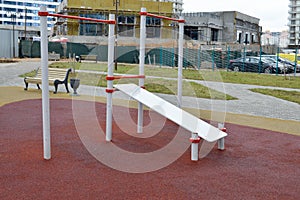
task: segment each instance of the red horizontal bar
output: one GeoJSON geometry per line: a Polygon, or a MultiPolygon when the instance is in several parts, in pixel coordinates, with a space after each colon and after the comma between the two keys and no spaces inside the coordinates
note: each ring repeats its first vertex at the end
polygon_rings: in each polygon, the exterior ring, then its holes
{"type": "Polygon", "coordinates": [[[107,93],[112,93],[116,90],[114,89],[108,89],[107,87],[106,92],[107,93]]]}
{"type": "Polygon", "coordinates": [[[145,78],[145,75],[129,75],[127,76],[108,76],[107,75],[106,80],[114,80],[119,79],[134,78],[145,78]]]}
{"type": "Polygon", "coordinates": [[[37,13],[39,14],[37,15],[42,16],[48,16],[49,14],[49,13],[45,11],[43,12],[41,11],[37,13]]]}
{"type": "Polygon", "coordinates": [[[164,16],[157,15],[149,13],[141,12],[139,13],[142,15],[148,15],[146,16],[157,18],[164,19],[172,21],[175,21],[180,23],[184,23],[186,21],[184,19],[180,19],[172,18],[164,16]]]}
{"type": "Polygon", "coordinates": [[[66,18],[75,19],[87,21],[91,21],[110,24],[115,24],[115,20],[105,20],[99,19],[89,18],[76,16],[72,16],[59,14],[53,14],[49,13],[49,16],[59,17],[66,18]]]}
{"type": "Polygon", "coordinates": [[[197,138],[191,138],[189,139],[191,143],[200,143],[201,139],[199,137],[197,138]]]}
{"type": "Polygon", "coordinates": [[[65,18],[74,19],[82,20],[87,21],[92,21],[102,23],[110,24],[114,24],[117,22],[114,20],[104,20],[100,19],[90,18],[75,16],[66,15],[50,13],[46,12],[39,12],[38,15],[41,16],[49,16],[65,18]]]}
{"type": "Polygon", "coordinates": [[[140,15],[147,15],[147,12],[140,12],[140,15]]]}
{"type": "Polygon", "coordinates": [[[228,131],[227,130],[226,128],[221,128],[220,130],[224,132],[228,131]]]}

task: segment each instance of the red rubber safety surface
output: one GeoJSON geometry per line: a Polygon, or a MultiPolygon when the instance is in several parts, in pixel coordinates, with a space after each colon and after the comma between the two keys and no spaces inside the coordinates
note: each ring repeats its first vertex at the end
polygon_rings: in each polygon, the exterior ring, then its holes
{"type": "MultiPolygon", "coordinates": [[[[82,143],[77,133],[72,113],[72,100],[50,99],[51,117],[52,160],[47,161],[43,159],[42,130],[42,120],[41,99],[36,100],[27,100],[8,104],[1,107],[0,112],[0,199],[215,199],[285,199],[300,199],[300,137],[271,131],[232,124],[226,124],[228,136],[225,140],[226,151],[218,151],[216,147],[204,158],[195,163],[190,160],[190,148],[180,158],[166,167],[156,171],[145,173],[128,173],[115,170],[103,164],[92,156],[82,143]]],[[[171,140],[178,127],[168,120],[160,133],[150,138],[144,139],[132,137],[124,133],[114,124],[113,142],[121,148],[135,152],[143,152],[152,151],[165,145],[171,140]]],[[[84,107],[95,103],[100,126],[105,128],[105,120],[106,104],[83,101],[79,103],[84,107]]],[[[125,108],[114,106],[114,112],[122,113],[125,108]]],[[[136,118],[136,109],[130,109],[131,117],[136,118]]],[[[145,115],[145,123],[149,123],[149,115],[145,115]]],[[[83,115],[90,111],[86,110],[83,115]]]]}

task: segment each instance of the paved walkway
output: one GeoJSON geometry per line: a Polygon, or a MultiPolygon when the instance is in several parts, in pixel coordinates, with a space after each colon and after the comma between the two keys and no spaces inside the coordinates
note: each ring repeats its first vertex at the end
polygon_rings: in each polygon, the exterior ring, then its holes
{"type": "MultiPolygon", "coordinates": [[[[250,88],[266,88],[286,90],[293,90],[300,91],[299,89],[293,89],[270,87],[266,87],[253,85],[237,84],[215,82],[199,81],[195,81],[211,88],[238,98],[238,100],[233,100],[227,101],[198,98],[188,97],[183,97],[183,107],[222,112],[242,114],[272,118],[288,120],[300,121],[300,105],[295,103],[283,100],[277,98],[256,93],[249,91],[250,88]]],[[[23,61],[25,62],[13,63],[0,63],[0,74],[6,74],[6,76],[0,76],[0,86],[24,86],[23,78],[18,77],[19,75],[37,68],[41,64],[37,61],[23,61]]],[[[96,96],[106,96],[105,88],[101,88],[92,86],[81,85],[78,90],[78,94],[82,94],[96,96]]],[[[173,95],[157,94],[172,103],[177,104],[177,97],[173,95]]],[[[114,93],[114,98],[128,99],[127,96],[120,93],[114,93]]],[[[64,87],[58,87],[63,91],[64,91],[64,87]]],[[[29,87],[35,87],[32,83],[29,87]]]]}

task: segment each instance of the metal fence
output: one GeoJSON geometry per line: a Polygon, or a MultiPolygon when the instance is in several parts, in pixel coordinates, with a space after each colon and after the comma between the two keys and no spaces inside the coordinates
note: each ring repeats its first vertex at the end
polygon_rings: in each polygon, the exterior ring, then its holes
{"type": "Polygon", "coordinates": [[[10,58],[19,57],[18,46],[18,31],[6,30],[0,30],[0,38],[1,36],[0,45],[0,58],[10,58]]]}
{"type": "MultiPolygon", "coordinates": [[[[257,45],[210,45],[191,45],[186,43],[183,52],[183,68],[208,69],[214,70],[217,69],[224,69],[229,70],[229,68],[231,61],[237,58],[245,58],[249,56],[253,56],[261,58],[266,54],[265,49],[257,45]]],[[[49,42],[48,47],[50,53],[60,54],[60,58],[69,58],[69,56],[80,55],[97,55],[98,62],[99,61],[107,62],[107,45],[87,45],[80,43],[68,42],[64,43],[56,42],[49,42]]],[[[149,65],[158,66],[162,67],[163,66],[176,67],[178,62],[178,49],[176,45],[172,45],[167,47],[156,45],[157,46],[147,48],[146,50],[145,63],[149,65]]],[[[124,63],[138,63],[139,53],[138,45],[133,45],[131,46],[117,46],[117,61],[124,63]]],[[[40,41],[21,41],[20,46],[20,57],[40,57],[40,41]]],[[[298,57],[296,53],[292,54],[280,54],[280,49],[278,48],[275,55],[280,55],[275,57],[277,68],[280,61],[280,57],[283,57],[293,63],[294,63],[294,68],[293,72],[296,73],[299,67],[297,63],[298,57]]],[[[278,68],[275,72],[279,72],[278,68]]],[[[258,73],[263,72],[259,70],[258,73]]]]}

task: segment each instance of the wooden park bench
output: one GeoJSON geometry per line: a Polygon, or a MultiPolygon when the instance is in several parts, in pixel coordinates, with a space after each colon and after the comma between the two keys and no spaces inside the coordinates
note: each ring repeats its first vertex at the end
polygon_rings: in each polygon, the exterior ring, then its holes
{"type": "Polygon", "coordinates": [[[97,64],[97,55],[80,55],[80,63],[82,60],[86,60],[95,61],[97,64]]]}
{"type": "Polygon", "coordinates": [[[60,59],[60,54],[53,53],[49,53],[48,56],[48,60],[51,61],[59,61],[60,59]]]}
{"type": "MultiPolygon", "coordinates": [[[[68,85],[68,81],[69,73],[72,71],[71,68],[67,69],[51,68],[49,68],[48,71],[48,77],[49,85],[54,85],[55,89],[54,94],[58,93],[57,92],[58,86],[60,84],[64,84],[68,94],[69,92],[68,85]]],[[[24,90],[27,90],[28,88],[28,83],[32,83],[37,85],[38,89],[40,89],[39,83],[40,84],[42,84],[42,69],[40,68],[39,67],[36,71],[36,75],[33,77],[26,77],[24,78],[25,86],[24,90]]]]}

